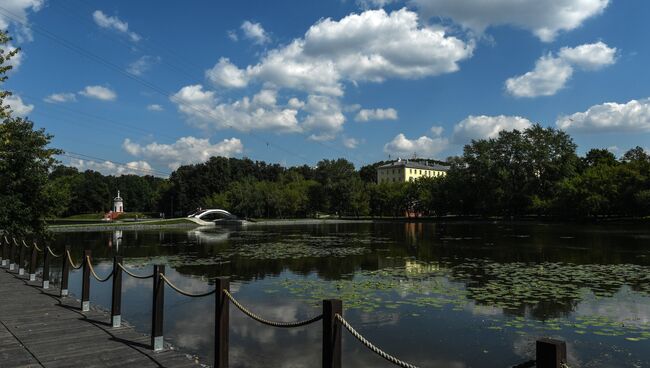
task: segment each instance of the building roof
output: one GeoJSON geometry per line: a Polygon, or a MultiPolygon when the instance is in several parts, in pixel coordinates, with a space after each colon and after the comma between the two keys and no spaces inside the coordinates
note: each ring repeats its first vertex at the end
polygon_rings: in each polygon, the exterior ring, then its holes
{"type": "Polygon", "coordinates": [[[440,171],[448,171],[450,167],[437,164],[433,164],[427,165],[420,162],[415,161],[403,160],[397,160],[397,161],[379,166],[378,169],[391,168],[399,168],[403,167],[407,168],[420,169],[440,171]]]}

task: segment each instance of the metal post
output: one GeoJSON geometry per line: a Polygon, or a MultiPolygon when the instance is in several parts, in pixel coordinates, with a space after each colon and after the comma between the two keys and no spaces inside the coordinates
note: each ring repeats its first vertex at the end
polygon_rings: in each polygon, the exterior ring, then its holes
{"type": "Polygon", "coordinates": [[[89,258],[91,255],[91,250],[84,250],[84,256],[82,262],[83,267],[82,278],[82,290],[81,307],[82,311],[89,311],[90,283],[90,271],[89,258]]]}
{"type": "Polygon", "coordinates": [[[68,288],[69,272],[69,267],[70,267],[67,255],[71,248],[69,245],[66,245],[62,257],[62,266],[61,285],[60,287],[61,291],[60,296],[63,297],[69,294],[68,288]]]}
{"type": "Polygon", "coordinates": [[[163,325],[164,303],[164,282],[162,279],[161,275],[165,273],[165,265],[154,265],[153,288],[152,324],[151,325],[152,330],[151,335],[151,343],[153,351],[160,351],[164,348],[163,339],[163,325]]]}
{"type": "Polygon", "coordinates": [[[34,243],[32,251],[30,263],[29,268],[29,281],[35,281],[36,279],[36,270],[37,262],[38,252],[36,248],[36,243],[34,243]]]}
{"type": "Polygon", "coordinates": [[[322,341],[323,345],[322,356],[322,368],[340,368],[342,359],[341,348],[341,325],[336,318],[336,314],[343,315],[342,301],[337,299],[330,299],[326,300],[323,300],[323,337],[322,341]]]}
{"type": "Polygon", "coordinates": [[[227,368],[229,364],[229,300],[223,291],[224,290],[229,291],[229,278],[225,277],[221,277],[216,280],[217,291],[215,294],[215,349],[214,368],[227,368]]]}
{"type": "Polygon", "coordinates": [[[10,258],[9,263],[9,270],[13,270],[12,271],[15,269],[16,249],[16,243],[15,238],[13,238],[13,242],[11,245],[10,258]]]}
{"type": "Polygon", "coordinates": [[[18,275],[24,275],[25,257],[25,253],[26,247],[22,245],[18,245],[20,248],[19,256],[18,269],[18,275]]]}
{"type": "Polygon", "coordinates": [[[113,269],[112,300],[111,315],[111,319],[112,327],[121,327],[121,303],[122,281],[122,271],[119,266],[122,262],[122,256],[114,256],[113,269]]]}
{"type": "Polygon", "coordinates": [[[46,245],[43,251],[44,251],[43,265],[42,282],[42,287],[43,289],[47,289],[49,288],[50,266],[51,259],[51,255],[46,245]]]}
{"type": "Polygon", "coordinates": [[[1,266],[7,266],[8,250],[7,246],[8,244],[6,236],[3,236],[4,240],[2,243],[2,256],[0,257],[1,261],[1,266]]]}
{"type": "Polygon", "coordinates": [[[567,355],[566,350],[566,344],[564,341],[546,338],[543,338],[536,341],[536,367],[543,368],[558,368],[562,367],[562,364],[566,362],[567,355]]]}

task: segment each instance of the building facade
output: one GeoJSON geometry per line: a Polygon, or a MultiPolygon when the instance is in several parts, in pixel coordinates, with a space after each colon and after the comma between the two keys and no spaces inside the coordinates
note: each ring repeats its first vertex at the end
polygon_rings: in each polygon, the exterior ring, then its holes
{"type": "Polygon", "coordinates": [[[386,182],[390,183],[403,182],[411,182],[421,178],[445,176],[448,170],[448,167],[436,164],[425,164],[418,162],[398,159],[397,161],[377,167],[377,182],[381,184],[386,182]]]}

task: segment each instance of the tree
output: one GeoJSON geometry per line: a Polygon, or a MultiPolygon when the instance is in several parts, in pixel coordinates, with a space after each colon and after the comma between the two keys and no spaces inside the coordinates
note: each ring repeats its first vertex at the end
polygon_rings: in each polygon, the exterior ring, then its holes
{"type": "MultiPolygon", "coordinates": [[[[62,152],[58,149],[48,148],[52,137],[42,129],[34,130],[33,123],[27,119],[14,117],[9,106],[5,106],[4,99],[12,94],[8,91],[2,90],[0,94],[0,117],[3,121],[0,125],[0,204],[0,228],[10,233],[19,235],[27,233],[43,234],[45,227],[44,218],[54,214],[56,205],[55,198],[47,187],[48,173],[56,162],[53,156],[62,152]]],[[[0,32],[0,83],[4,83],[7,78],[6,74],[12,67],[6,63],[15,56],[18,50],[6,52],[10,37],[4,32],[0,32]]]]}

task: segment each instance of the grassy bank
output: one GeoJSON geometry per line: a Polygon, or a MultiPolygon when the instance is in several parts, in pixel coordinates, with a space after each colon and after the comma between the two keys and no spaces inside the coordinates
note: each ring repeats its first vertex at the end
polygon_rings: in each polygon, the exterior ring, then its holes
{"type": "Polygon", "coordinates": [[[91,231],[114,230],[128,230],[162,228],[176,227],[185,228],[197,227],[199,225],[192,221],[186,218],[179,218],[175,219],[144,220],[140,221],[116,222],[104,222],[98,223],[94,222],[82,223],[62,224],[58,221],[54,224],[48,225],[48,230],[53,231],[91,231]]]}

